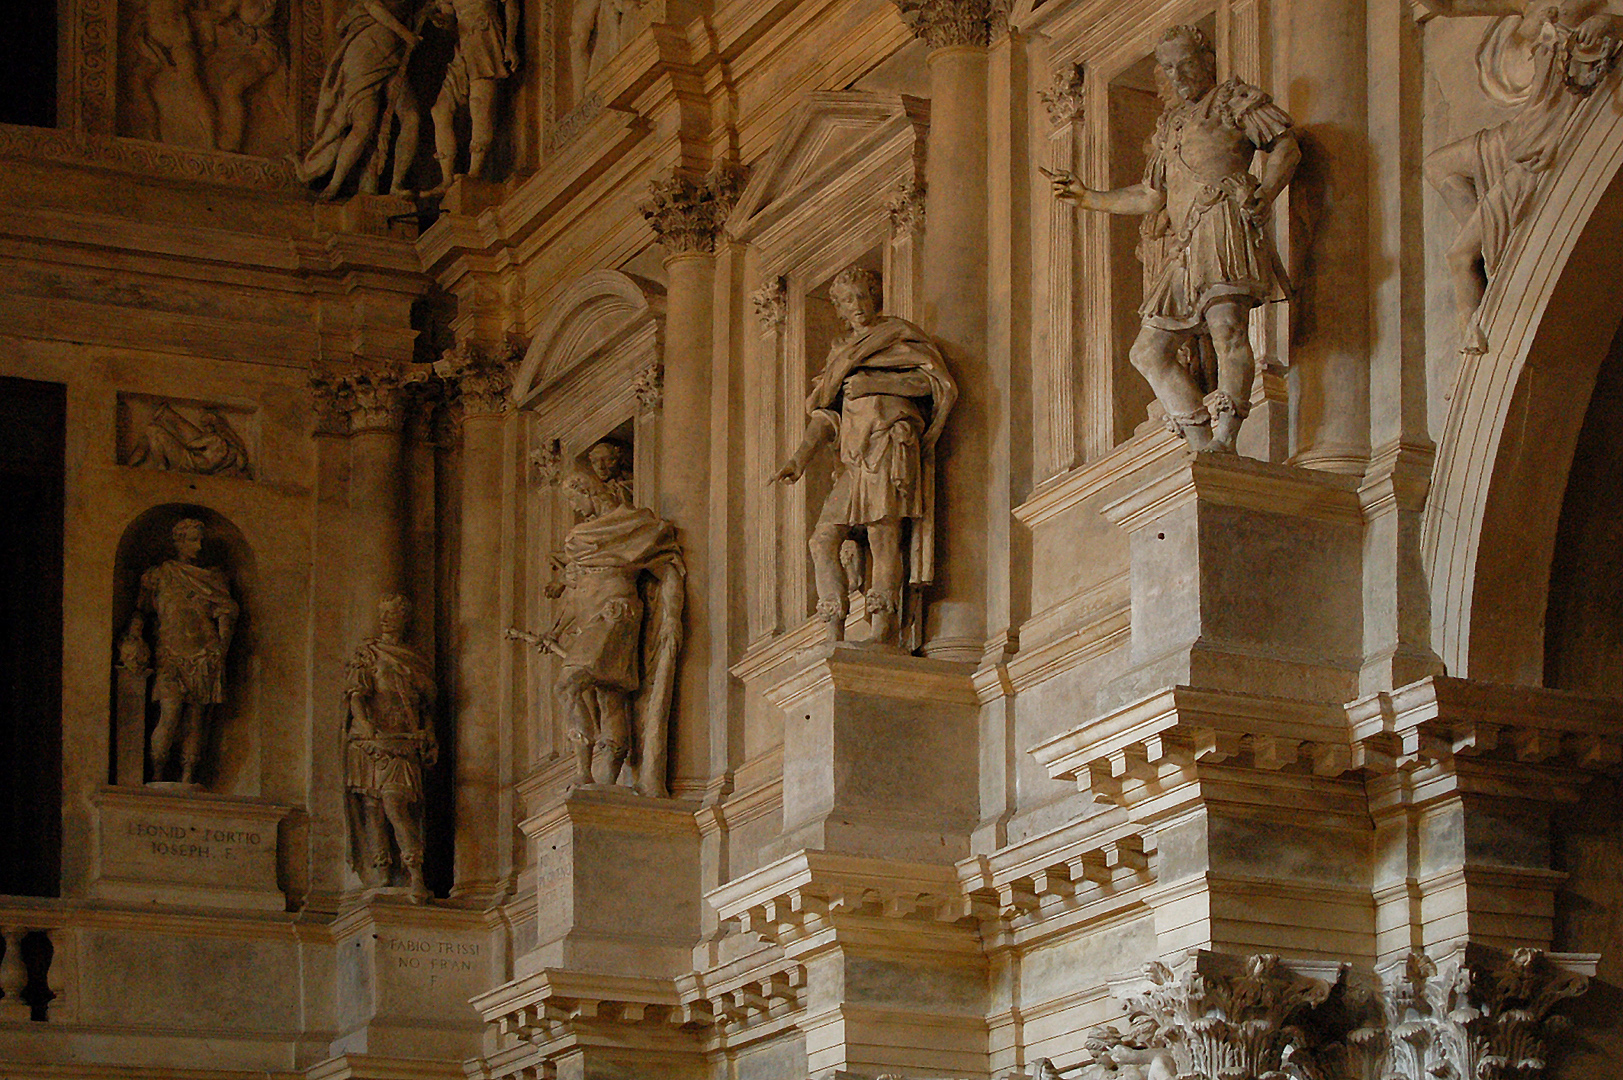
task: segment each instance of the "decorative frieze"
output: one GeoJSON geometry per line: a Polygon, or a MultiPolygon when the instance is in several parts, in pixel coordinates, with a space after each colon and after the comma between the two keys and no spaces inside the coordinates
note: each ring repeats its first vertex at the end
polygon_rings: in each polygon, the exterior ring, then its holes
{"type": "Polygon", "coordinates": [[[915,35],[933,49],[961,46],[987,46],[995,35],[1006,30],[1010,0],[894,0],[904,21],[915,35]]]}

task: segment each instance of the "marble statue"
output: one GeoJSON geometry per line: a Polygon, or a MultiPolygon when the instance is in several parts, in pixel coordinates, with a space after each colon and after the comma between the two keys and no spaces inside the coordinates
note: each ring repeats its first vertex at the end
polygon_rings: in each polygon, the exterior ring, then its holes
{"type": "Polygon", "coordinates": [[[1486,31],[1477,55],[1480,85],[1493,101],[1515,109],[1511,118],[1441,147],[1426,157],[1425,174],[1461,227],[1447,254],[1454,289],[1462,353],[1481,354],[1488,343],[1477,316],[1486,288],[1495,273],[1511,237],[1543,179],[1550,174],[1563,139],[1584,101],[1610,72],[1623,45],[1623,19],[1607,10],[1603,0],[1571,0],[1559,5],[1460,0],[1433,14],[1499,16],[1486,31]]]}
{"type": "Polygon", "coordinates": [[[249,463],[246,445],[221,413],[212,409],[202,409],[195,423],[183,416],[168,403],[164,402],[157,406],[143,433],[138,437],[128,460],[129,465],[201,474],[238,477],[247,476],[249,463]]]}
{"type": "Polygon", "coordinates": [[[409,0],[356,0],[337,24],[338,40],[323,79],[314,122],[312,144],[295,167],[300,179],[309,184],[327,176],[320,197],[333,200],[358,166],[367,165],[360,182],[362,191],[377,192],[393,124],[398,119],[400,131],[394,143],[394,167],[390,190],[401,190],[415,155],[421,114],[414,94],[405,77],[411,52],[420,41],[421,18],[415,20],[417,30],[407,26],[409,0]]]}
{"type": "Polygon", "coordinates": [[[430,896],[423,877],[424,829],[424,772],[436,764],[439,747],[432,722],[436,693],[431,662],[404,641],[412,606],[404,595],[387,595],[378,604],[378,636],[364,641],[349,661],[346,688],[345,771],[352,865],[368,888],[390,887],[403,870],[408,895],[419,904],[430,896]]]}
{"type": "Polygon", "coordinates": [[[575,0],[572,13],[569,43],[571,90],[570,108],[578,107],[584,99],[586,81],[610,59],[624,46],[632,6],[641,6],[642,0],[575,0]]]}
{"type": "Polygon", "coordinates": [[[931,580],[934,450],[958,391],[938,346],[921,329],[902,319],[881,314],[882,292],[878,274],[854,266],[834,277],[829,296],[850,333],[834,344],[806,402],[809,420],[800,446],[774,477],[777,482],[797,483],[824,444],[834,443],[833,483],[809,542],[816,582],[818,617],[825,623],[828,642],[844,640],[848,591],[855,576],[867,579],[866,609],[871,631],[868,644],[899,648],[904,584],[919,586],[931,580]],[[863,531],[869,555],[865,571],[847,570],[861,561],[841,552],[855,528],[863,531]]]}
{"type": "Polygon", "coordinates": [[[249,129],[249,96],[255,88],[286,69],[286,49],[275,26],[280,0],[148,0],[135,33],[137,78],[150,105],[155,137],[164,142],[198,148],[242,151],[249,129]]]}
{"type": "Polygon", "coordinates": [[[1190,25],[1168,29],[1155,49],[1156,62],[1180,100],[1161,115],[1152,139],[1145,176],[1139,184],[1110,191],[1087,189],[1071,173],[1042,171],[1051,179],[1054,195],[1092,211],[1150,216],[1145,229],[1145,298],[1141,307],[1142,329],[1130,352],[1132,363],[1147,379],[1175,428],[1195,450],[1233,453],[1240,426],[1249,412],[1254,359],[1249,340],[1249,312],[1256,305],[1285,298],[1286,280],[1266,224],[1272,202],[1292,177],[1301,157],[1290,117],[1263,91],[1238,80],[1217,81],[1215,54],[1202,31],[1190,25]],[[1215,381],[1203,359],[1208,349],[1215,354],[1215,381]],[[1260,177],[1250,171],[1257,153],[1262,155],[1260,177]]]}
{"type": "Polygon", "coordinates": [[[456,48],[431,111],[434,129],[435,155],[441,173],[441,187],[448,187],[454,177],[458,146],[454,122],[457,111],[466,106],[470,124],[467,175],[478,179],[483,173],[494,130],[498,83],[516,71],[519,65],[518,0],[435,0],[434,17],[437,24],[455,29],[456,48]]]}
{"type": "Polygon", "coordinates": [[[561,579],[546,586],[547,596],[563,601],[554,627],[543,635],[510,629],[509,635],[557,656],[562,666],[554,688],[569,720],[569,737],[576,747],[576,786],[619,784],[623,768],[630,763],[635,790],[650,797],[666,797],[669,712],[682,636],[682,618],[685,599],[685,568],[674,525],[633,504],[623,445],[605,439],[588,450],[587,468],[567,478],[561,487],[579,519],[564,541],[561,579]]]}
{"type": "Polygon", "coordinates": [[[138,663],[146,648],[148,622],[153,626],[155,669],[151,697],[158,707],[158,720],[150,735],[148,758],[151,782],[166,782],[179,738],[181,784],[195,785],[208,740],[210,711],[225,699],[225,665],[239,613],[224,570],[197,565],[206,530],[202,521],[185,517],[170,529],[177,556],[147,570],[142,576],[135,610],[119,648],[121,663],[138,663]]]}

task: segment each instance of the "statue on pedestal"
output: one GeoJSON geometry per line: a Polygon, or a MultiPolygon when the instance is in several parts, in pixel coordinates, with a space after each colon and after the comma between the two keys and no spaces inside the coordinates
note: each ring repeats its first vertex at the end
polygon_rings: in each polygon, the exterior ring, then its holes
{"type": "Polygon", "coordinates": [[[515,72],[519,65],[518,0],[435,0],[434,17],[436,24],[455,28],[456,48],[431,111],[434,128],[435,154],[441,175],[441,187],[448,187],[454,178],[458,146],[454,123],[457,109],[467,107],[470,122],[468,176],[480,178],[494,134],[496,96],[499,82],[515,72]]]}
{"type": "Polygon", "coordinates": [[[1238,80],[1217,81],[1215,53],[1200,28],[1179,25],[1167,31],[1155,49],[1156,62],[1180,100],[1162,113],[1153,136],[1144,179],[1137,185],[1105,192],[1084,187],[1071,173],[1042,170],[1052,183],[1054,195],[1087,210],[1148,216],[1144,226],[1145,298],[1140,310],[1144,325],[1129,354],[1167,412],[1169,424],[1196,450],[1233,453],[1240,426],[1249,412],[1254,359],[1249,339],[1249,311],[1259,304],[1286,299],[1286,278],[1265,225],[1274,199],[1291,179],[1301,158],[1291,119],[1264,91],[1238,80]],[[1260,177],[1249,171],[1258,152],[1262,155],[1260,177]]]}
{"type": "Polygon", "coordinates": [[[185,517],[170,529],[177,557],[147,570],[142,576],[136,609],[120,645],[121,663],[144,668],[146,622],[153,621],[155,641],[155,676],[150,697],[158,705],[158,720],[150,735],[148,758],[151,782],[166,782],[179,739],[182,784],[195,785],[209,735],[208,722],[211,710],[225,699],[225,664],[239,612],[223,570],[198,566],[205,530],[203,521],[185,517]]]}
{"type": "Polygon", "coordinates": [[[809,419],[801,445],[773,479],[797,483],[824,443],[836,444],[833,485],[809,541],[818,598],[817,612],[830,643],[844,640],[850,581],[846,565],[861,565],[846,543],[858,528],[864,533],[869,553],[865,601],[873,645],[899,649],[902,624],[903,585],[926,585],[933,577],[934,449],[958,391],[939,348],[922,330],[905,320],[880,314],[882,291],[877,273],[851,267],[834,277],[829,297],[851,332],[835,343],[806,403],[809,419]]]}
{"type": "Polygon", "coordinates": [[[397,871],[403,869],[410,898],[421,904],[430,896],[423,877],[424,831],[424,772],[437,762],[439,746],[433,725],[435,686],[431,662],[404,641],[410,618],[410,601],[402,595],[387,595],[378,604],[378,637],[367,640],[357,649],[348,666],[345,774],[353,867],[369,889],[394,885],[397,871]]]}
{"type": "Polygon", "coordinates": [[[543,635],[510,629],[508,635],[556,655],[562,663],[555,689],[568,717],[570,739],[576,744],[576,786],[608,786],[618,783],[623,767],[630,763],[637,792],[652,797],[666,797],[669,714],[677,659],[682,643],[682,616],[685,600],[685,566],[674,526],[646,509],[633,506],[622,444],[605,439],[588,450],[587,468],[564,481],[563,491],[580,520],[567,534],[561,561],[562,579],[546,586],[547,596],[564,600],[554,627],[543,635]]]}

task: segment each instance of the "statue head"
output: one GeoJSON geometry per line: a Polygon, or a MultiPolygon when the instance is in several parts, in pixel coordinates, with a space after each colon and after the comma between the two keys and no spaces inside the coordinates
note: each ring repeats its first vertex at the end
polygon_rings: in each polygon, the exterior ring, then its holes
{"type": "Polygon", "coordinates": [[[1189,102],[1199,101],[1217,84],[1217,69],[1215,52],[1205,34],[1199,27],[1185,24],[1171,27],[1162,36],[1155,49],[1155,57],[1158,66],[1180,99],[1189,102]]]}
{"type": "Polygon", "coordinates": [[[883,294],[880,276],[873,271],[853,266],[841,271],[831,282],[829,294],[838,314],[853,330],[872,325],[882,308],[883,294]]]}
{"type": "Polygon", "coordinates": [[[399,594],[386,594],[378,602],[378,622],[380,635],[398,638],[404,635],[408,627],[411,613],[411,602],[406,596],[399,594]]]}
{"type": "Polygon", "coordinates": [[[625,447],[617,441],[609,439],[597,441],[587,452],[586,457],[588,468],[597,478],[605,483],[621,478],[624,470],[625,447]]]}
{"type": "Polygon", "coordinates": [[[174,523],[171,529],[171,537],[179,557],[184,562],[194,562],[200,554],[204,536],[205,526],[201,520],[193,518],[184,518],[174,523]]]}

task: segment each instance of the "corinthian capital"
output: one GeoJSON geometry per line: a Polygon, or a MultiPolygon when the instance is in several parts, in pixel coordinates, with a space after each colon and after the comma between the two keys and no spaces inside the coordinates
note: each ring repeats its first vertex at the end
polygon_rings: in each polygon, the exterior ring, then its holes
{"type": "Polygon", "coordinates": [[[987,46],[993,36],[1006,28],[1010,0],[893,0],[907,26],[932,49],[966,45],[987,46]]]}
{"type": "Polygon", "coordinates": [[[665,179],[656,179],[650,183],[651,197],[640,206],[641,211],[668,254],[712,253],[743,188],[744,178],[743,170],[737,166],[721,166],[702,181],[678,170],[665,179]]]}
{"type": "Polygon", "coordinates": [[[1049,88],[1039,91],[1039,95],[1049,114],[1051,123],[1057,127],[1080,119],[1084,109],[1085,71],[1083,63],[1074,63],[1058,73],[1049,88]]]}
{"type": "Polygon", "coordinates": [[[340,435],[372,431],[403,431],[414,389],[430,377],[426,365],[409,365],[397,362],[387,362],[370,367],[340,372],[319,366],[311,369],[310,384],[318,434],[340,435]]]}
{"type": "Polygon", "coordinates": [[[516,356],[511,348],[501,357],[490,357],[471,341],[465,339],[446,351],[434,366],[434,373],[454,388],[464,417],[499,415],[510,407],[510,393],[513,383],[513,364],[516,356]]]}

